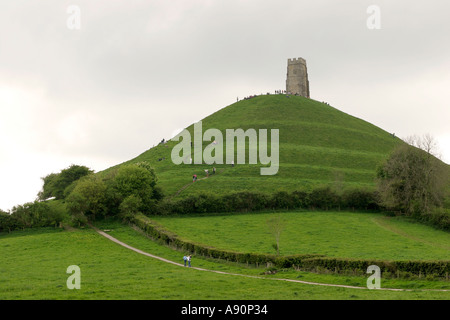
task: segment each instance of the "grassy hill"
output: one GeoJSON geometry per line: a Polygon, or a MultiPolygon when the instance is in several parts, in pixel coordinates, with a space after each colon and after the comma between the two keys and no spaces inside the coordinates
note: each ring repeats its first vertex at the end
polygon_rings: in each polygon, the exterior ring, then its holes
{"type": "MultiPolygon", "coordinates": [[[[225,145],[225,129],[246,129],[254,128],[258,133],[258,129],[279,129],[279,157],[280,165],[278,173],[272,176],[260,176],[261,164],[252,165],[248,164],[232,166],[227,164],[215,165],[217,173],[207,179],[200,179],[206,177],[204,169],[212,169],[211,165],[187,164],[175,165],[171,160],[171,151],[178,141],[170,141],[150,149],[126,163],[148,161],[156,170],[160,185],[166,195],[181,197],[199,192],[226,193],[232,191],[253,191],[272,192],[276,190],[309,190],[318,186],[333,184],[343,187],[374,187],[375,168],[401,140],[389,133],[367,122],[344,113],[326,104],[299,96],[267,95],[239,101],[214,113],[202,120],[203,132],[210,128],[218,129],[222,132],[225,145]],[[192,175],[196,173],[200,180],[192,184],[192,175]]],[[[188,128],[193,138],[193,124],[188,128]]],[[[211,142],[203,142],[205,146],[211,142]]]]}

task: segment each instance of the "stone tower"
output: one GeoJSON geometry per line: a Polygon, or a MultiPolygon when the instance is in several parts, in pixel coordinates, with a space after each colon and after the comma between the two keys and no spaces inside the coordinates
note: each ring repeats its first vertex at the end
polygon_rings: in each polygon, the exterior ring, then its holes
{"type": "Polygon", "coordinates": [[[297,94],[305,97],[310,98],[308,76],[306,62],[303,58],[296,58],[292,59],[288,59],[287,71],[286,90],[289,93],[293,94],[297,94]]]}

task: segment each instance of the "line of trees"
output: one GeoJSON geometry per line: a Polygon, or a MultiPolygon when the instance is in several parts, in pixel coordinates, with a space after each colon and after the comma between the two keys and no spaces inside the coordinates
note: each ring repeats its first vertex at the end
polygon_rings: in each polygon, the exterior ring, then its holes
{"type": "Polygon", "coordinates": [[[43,182],[42,190],[39,192],[35,201],[15,206],[8,213],[0,210],[0,232],[4,231],[9,232],[13,230],[37,227],[53,227],[60,226],[63,221],[69,221],[70,217],[66,211],[64,206],[54,204],[44,200],[52,199],[56,199],[60,200],[64,199],[67,194],[76,182],[83,177],[93,174],[93,171],[84,166],[76,165],[72,165],[58,173],[52,173],[42,178],[43,182]]]}
{"type": "Polygon", "coordinates": [[[21,205],[17,205],[8,213],[0,210],[0,232],[9,232],[15,230],[36,227],[58,227],[62,221],[67,220],[68,216],[66,212],[56,207],[52,206],[47,203],[38,201],[30,202],[21,205]]]}
{"type": "Polygon", "coordinates": [[[36,201],[13,207],[9,213],[0,210],[0,232],[35,227],[58,226],[64,223],[75,225],[85,224],[89,220],[94,220],[107,215],[116,215],[125,220],[137,213],[154,213],[157,202],[164,196],[157,185],[157,178],[154,170],[146,161],[134,164],[124,165],[111,171],[106,175],[95,174],[92,170],[84,166],[73,165],[63,170],[59,173],[53,173],[43,177],[43,188],[38,194],[36,201]]]}
{"type": "Polygon", "coordinates": [[[111,172],[103,178],[98,175],[91,174],[79,180],[70,192],[65,199],[68,210],[74,218],[79,220],[80,223],[90,219],[94,220],[107,215],[116,215],[124,219],[139,212],[148,214],[155,212],[157,202],[164,196],[161,190],[157,185],[157,178],[154,170],[147,162],[142,162],[134,164],[123,165],[111,172]]]}

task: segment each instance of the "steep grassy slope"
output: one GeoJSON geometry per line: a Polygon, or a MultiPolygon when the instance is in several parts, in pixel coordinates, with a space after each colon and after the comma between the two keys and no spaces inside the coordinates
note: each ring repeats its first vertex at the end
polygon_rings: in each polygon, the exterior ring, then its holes
{"type": "MultiPolygon", "coordinates": [[[[171,151],[178,141],[170,141],[150,149],[129,162],[149,161],[156,169],[161,187],[167,195],[175,195],[181,189],[191,183],[193,174],[197,174],[200,180],[184,189],[176,196],[182,196],[202,191],[219,193],[248,190],[270,192],[277,190],[309,189],[321,185],[332,184],[343,186],[373,187],[376,167],[401,140],[367,122],[349,115],[323,103],[301,97],[280,95],[267,95],[237,102],[214,113],[202,120],[203,132],[210,128],[221,129],[225,145],[226,129],[266,129],[279,129],[280,148],[279,153],[280,168],[277,174],[272,176],[260,176],[261,164],[251,165],[215,165],[217,173],[204,180],[206,169],[212,170],[212,165],[181,164],[176,166],[171,160],[171,151]]],[[[193,124],[188,129],[193,137],[193,124]]],[[[203,142],[205,146],[211,142],[203,142]]]]}

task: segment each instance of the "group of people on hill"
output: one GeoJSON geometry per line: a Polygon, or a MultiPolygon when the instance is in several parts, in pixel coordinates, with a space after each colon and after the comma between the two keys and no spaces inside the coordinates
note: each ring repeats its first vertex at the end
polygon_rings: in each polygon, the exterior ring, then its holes
{"type": "MultiPolygon", "coordinates": [[[[209,177],[209,173],[210,173],[209,169],[205,169],[204,172],[205,170],[206,177],[209,177]]],[[[198,178],[196,174],[194,174],[193,177],[193,182],[196,182],[198,178]]],[[[214,166],[212,169],[212,174],[215,174],[216,173],[216,169],[214,166]]]]}
{"type": "MultiPolygon", "coordinates": [[[[281,94],[292,95],[299,96],[299,94],[297,93],[293,94],[292,92],[288,92],[287,90],[274,90],[275,94],[281,94]]],[[[243,100],[248,100],[252,98],[259,96],[257,95],[249,95],[251,96],[244,97],[243,100]]],[[[272,93],[268,92],[267,91],[266,95],[270,95],[272,93]]],[[[239,97],[237,97],[237,101],[239,101],[239,97]]],[[[261,95],[263,95],[262,92],[261,95]]]]}
{"type": "Polygon", "coordinates": [[[251,95],[247,97],[244,97],[244,100],[248,100],[257,96],[258,95],[251,95]]]}

